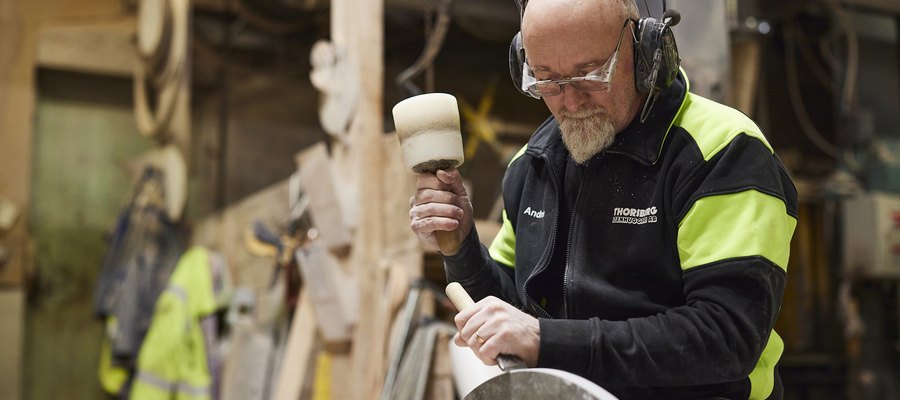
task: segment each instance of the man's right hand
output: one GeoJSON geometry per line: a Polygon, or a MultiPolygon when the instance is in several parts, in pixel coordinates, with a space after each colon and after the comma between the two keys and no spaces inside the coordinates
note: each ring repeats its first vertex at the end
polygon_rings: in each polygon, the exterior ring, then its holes
{"type": "Polygon", "coordinates": [[[437,240],[434,231],[451,231],[455,230],[461,242],[468,236],[474,225],[473,209],[467,193],[462,183],[461,177],[457,169],[453,168],[446,170],[439,170],[436,174],[426,173],[419,174],[417,178],[417,193],[410,198],[410,226],[427,248],[433,250],[438,250],[437,240]]]}

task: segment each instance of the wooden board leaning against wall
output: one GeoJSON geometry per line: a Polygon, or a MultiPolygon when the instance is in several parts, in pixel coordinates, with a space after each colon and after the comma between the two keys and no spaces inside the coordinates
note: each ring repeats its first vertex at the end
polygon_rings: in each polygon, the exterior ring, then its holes
{"type": "MultiPolygon", "coordinates": [[[[308,290],[301,288],[300,302],[294,311],[293,322],[304,326],[292,326],[281,352],[283,370],[279,371],[272,390],[277,394],[276,398],[291,398],[324,385],[324,379],[330,380],[329,390],[333,398],[355,398],[354,385],[345,385],[354,377],[353,358],[363,351],[372,359],[373,366],[366,374],[370,385],[363,397],[379,393],[386,373],[393,330],[397,331],[396,319],[412,280],[422,275],[422,254],[417,239],[408,228],[408,198],[414,191],[414,175],[406,171],[400,156],[398,142],[395,135],[384,135],[379,139],[383,154],[385,179],[382,185],[384,195],[381,212],[386,222],[376,227],[384,245],[383,252],[376,264],[371,266],[347,265],[354,259],[352,255],[340,254],[336,256],[344,265],[346,272],[359,268],[371,268],[378,282],[370,282],[374,287],[370,290],[378,296],[374,301],[358,298],[359,315],[370,315],[372,324],[365,331],[366,340],[357,340],[359,335],[353,336],[351,346],[340,347],[328,346],[322,335],[322,321],[316,315],[312,300],[302,294],[308,290]],[[326,361],[330,369],[323,379],[317,366],[326,361]],[[317,332],[314,337],[309,337],[308,332],[317,332]],[[309,323],[317,327],[310,330],[309,323]],[[303,315],[304,311],[313,315],[303,315]]],[[[194,229],[193,243],[221,250],[229,262],[235,286],[249,286],[259,293],[265,292],[269,286],[273,260],[255,256],[249,252],[244,243],[245,234],[255,221],[263,221],[272,226],[288,219],[290,182],[285,180],[258,193],[197,224],[194,229]]],[[[358,335],[362,328],[357,324],[356,329],[358,335]]],[[[355,244],[349,251],[356,252],[355,244]]],[[[426,306],[424,312],[430,312],[426,306]]]]}

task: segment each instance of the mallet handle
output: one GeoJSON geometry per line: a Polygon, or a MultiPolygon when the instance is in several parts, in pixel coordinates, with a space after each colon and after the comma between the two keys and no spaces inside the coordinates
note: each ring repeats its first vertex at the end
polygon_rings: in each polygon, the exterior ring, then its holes
{"type": "Polygon", "coordinates": [[[456,230],[452,231],[434,231],[441,254],[447,256],[452,256],[458,252],[460,245],[460,241],[456,230]]]}

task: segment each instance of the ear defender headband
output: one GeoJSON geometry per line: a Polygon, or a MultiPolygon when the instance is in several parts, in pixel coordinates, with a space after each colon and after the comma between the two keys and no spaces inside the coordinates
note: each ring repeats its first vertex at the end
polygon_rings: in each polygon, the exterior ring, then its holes
{"type": "MultiPolygon", "coordinates": [[[[534,97],[523,89],[524,74],[531,74],[530,69],[527,65],[522,39],[522,34],[520,29],[513,37],[510,45],[509,54],[509,66],[511,78],[517,91],[526,96],[534,97]]],[[[524,10],[527,5],[528,0],[516,0],[516,4],[519,10],[520,20],[520,28],[524,12],[524,10]]]]}
{"type": "MultiPolygon", "coordinates": [[[[650,17],[642,18],[633,25],[634,63],[635,88],[638,92],[649,94],[641,115],[641,122],[645,120],[660,93],[669,88],[676,79],[680,64],[676,42],[671,27],[677,25],[681,18],[680,13],[673,9],[667,9],[660,20],[650,17]]],[[[525,90],[523,83],[531,75],[522,41],[522,35],[520,30],[512,39],[509,52],[509,65],[511,78],[517,90],[524,95],[534,97],[525,90]]],[[[528,0],[516,0],[520,13],[520,25],[528,0]]]]}

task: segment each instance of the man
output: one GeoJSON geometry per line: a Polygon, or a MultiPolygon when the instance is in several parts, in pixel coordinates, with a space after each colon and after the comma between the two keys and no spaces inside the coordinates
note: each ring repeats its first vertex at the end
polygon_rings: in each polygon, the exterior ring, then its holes
{"type": "Polygon", "coordinates": [[[495,364],[498,354],[518,355],[527,365],[565,370],[588,378],[623,399],[664,398],[781,398],[781,386],[776,367],[784,345],[773,329],[785,284],[789,245],[797,219],[797,195],[790,178],[757,126],[740,112],[689,93],[687,77],[680,73],[673,85],[661,94],[643,121],[641,115],[647,96],[635,90],[633,29],[639,13],[631,0],[530,0],[522,18],[523,41],[531,75],[543,85],[538,91],[552,115],[511,162],[503,181],[503,226],[489,250],[480,245],[473,225],[472,208],[456,169],[420,175],[410,211],[411,227],[428,246],[435,248],[434,230],[456,230],[463,241],[458,253],[444,256],[448,279],[460,282],[478,303],[456,315],[457,345],[468,346],[485,364],[495,364]],[[594,73],[611,59],[609,86],[580,84],[578,77],[594,73]]]}

